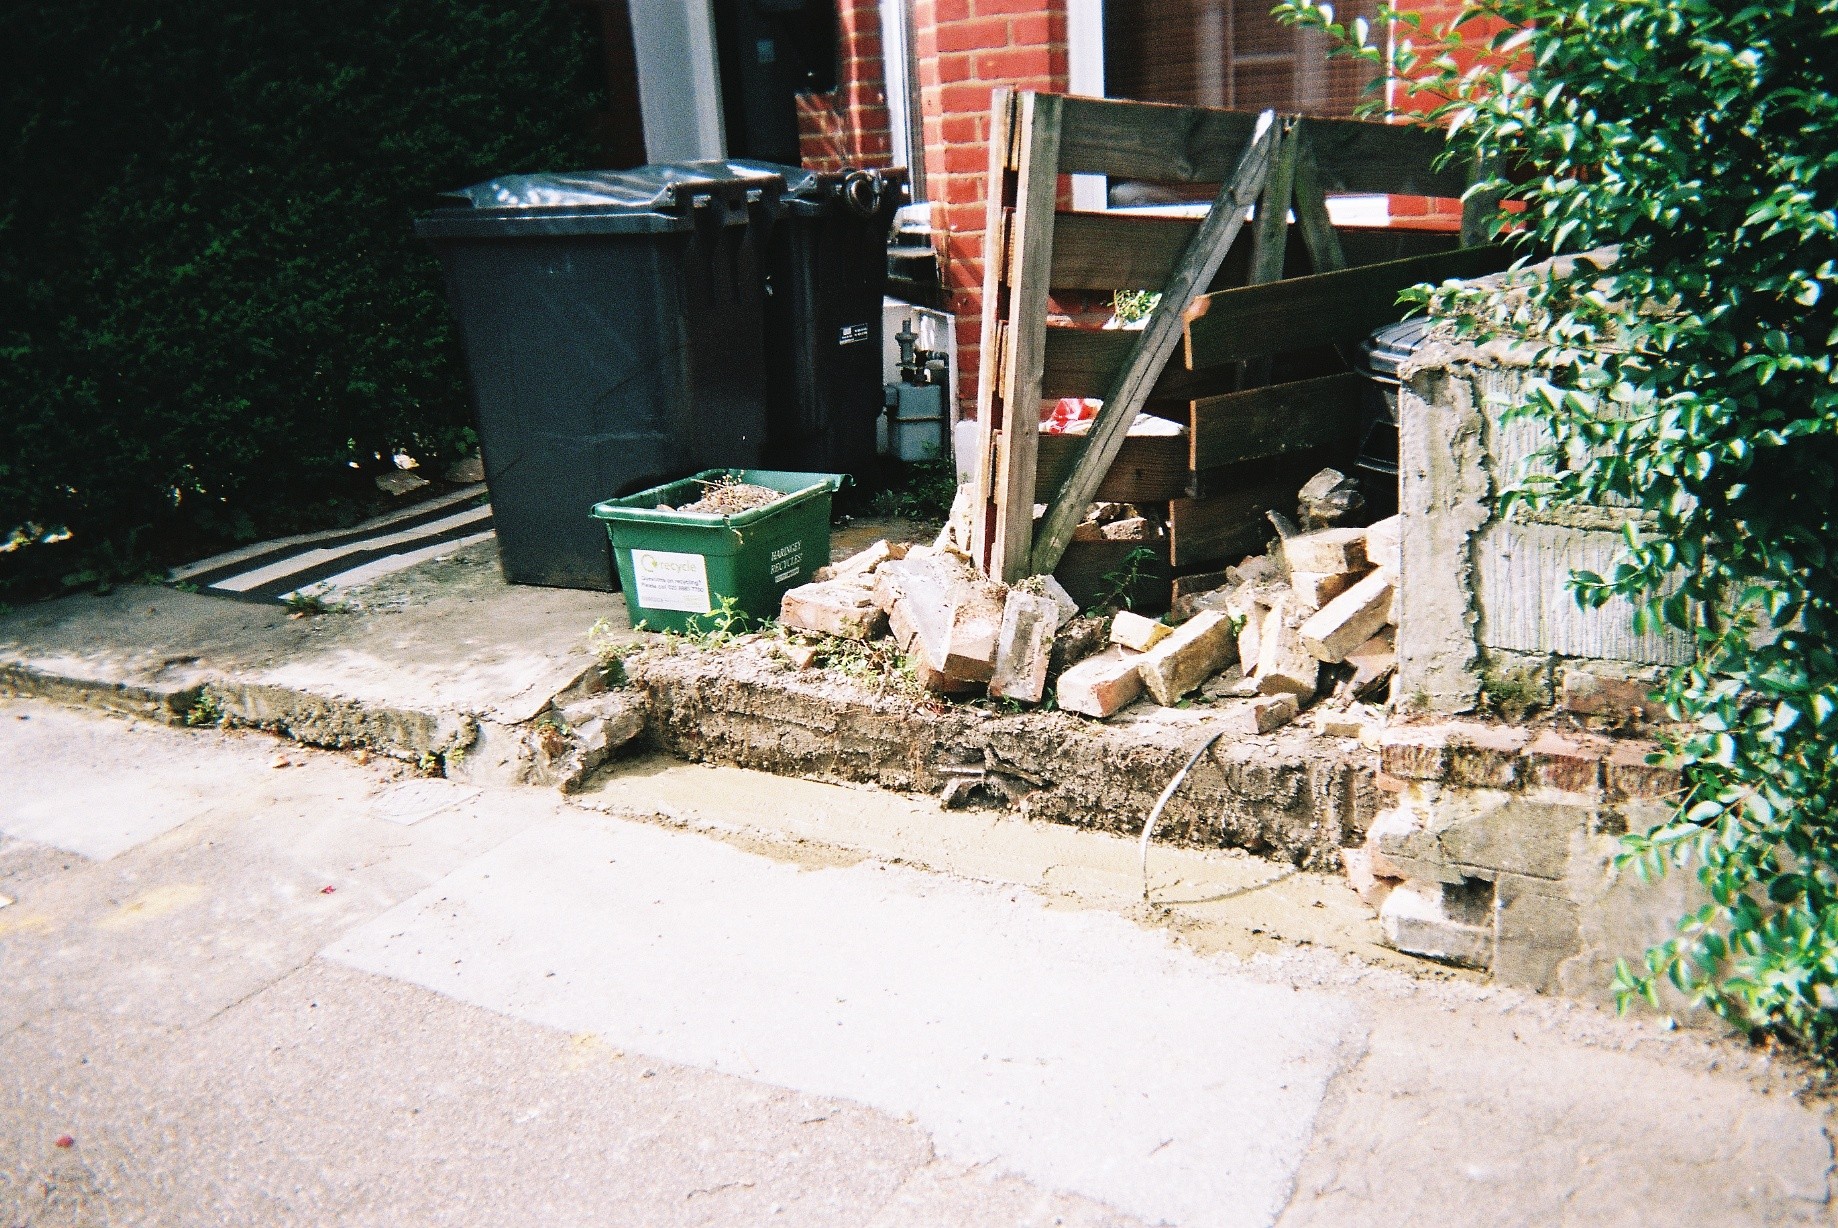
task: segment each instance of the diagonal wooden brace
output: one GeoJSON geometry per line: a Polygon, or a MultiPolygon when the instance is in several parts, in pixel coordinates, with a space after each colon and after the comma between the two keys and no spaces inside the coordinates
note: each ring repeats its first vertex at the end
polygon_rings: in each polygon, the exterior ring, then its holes
{"type": "Polygon", "coordinates": [[[1274,111],[1260,114],[1254,136],[1179,262],[1089,430],[1087,447],[1048,509],[1031,550],[1029,570],[1034,574],[1050,574],[1058,564],[1078,523],[1120,451],[1129,429],[1182,336],[1186,313],[1212,280],[1245,223],[1247,211],[1257,201],[1270,174],[1281,131],[1274,111]]]}

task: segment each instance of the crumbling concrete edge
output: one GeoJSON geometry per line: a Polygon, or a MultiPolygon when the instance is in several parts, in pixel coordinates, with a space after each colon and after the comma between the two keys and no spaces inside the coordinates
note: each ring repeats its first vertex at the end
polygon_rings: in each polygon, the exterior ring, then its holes
{"type": "Polygon", "coordinates": [[[0,661],[0,695],[39,699],[65,706],[177,726],[204,725],[261,730],[302,744],[336,750],[363,749],[413,764],[420,769],[475,783],[548,785],[573,792],[618,749],[640,736],[646,721],[637,697],[607,692],[597,666],[588,666],[528,720],[512,725],[472,711],[408,708],[211,672],[190,671],[167,683],[89,677],[34,661],[0,661]]]}
{"type": "MultiPolygon", "coordinates": [[[[729,652],[655,652],[626,658],[625,672],[648,709],[647,742],[653,749],[684,759],[725,764],[822,781],[863,784],[909,793],[939,793],[965,780],[976,781],[989,801],[1027,817],[1134,836],[1162,789],[1214,727],[1200,716],[1158,724],[1089,721],[1061,712],[1010,711],[914,700],[772,662],[768,653],[729,652]]],[[[1221,741],[1170,803],[1157,832],[1173,843],[1210,848],[1235,847],[1313,870],[1337,870],[1341,846],[1359,841],[1381,801],[1376,785],[1376,755],[1350,740],[1323,739],[1293,728],[1273,734],[1237,736],[1221,741]]]]}

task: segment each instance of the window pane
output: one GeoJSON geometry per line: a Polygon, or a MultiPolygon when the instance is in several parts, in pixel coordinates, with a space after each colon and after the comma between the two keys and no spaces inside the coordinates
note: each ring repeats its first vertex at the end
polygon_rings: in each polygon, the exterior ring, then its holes
{"type": "MultiPolygon", "coordinates": [[[[1320,34],[1283,26],[1270,15],[1273,0],[1104,0],[1106,95],[1116,98],[1222,107],[1252,111],[1272,108],[1285,112],[1344,118],[1365,98],[1364,86],[1376,76],[1373,67],[1346,57],[1328,59],[1329,42],[1320,34]]],[[[1335,6],[1340,20],[1375,14],[1378,0],[1355,0],[1335,6]]]]}

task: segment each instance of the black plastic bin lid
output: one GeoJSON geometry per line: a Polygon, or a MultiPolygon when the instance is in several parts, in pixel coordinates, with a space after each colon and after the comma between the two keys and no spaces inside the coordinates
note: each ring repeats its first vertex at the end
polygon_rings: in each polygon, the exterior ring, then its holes
{"type": "Polygon", "coordinates": [[[1358,365],[1362,373],[1373,379],[1396,382],[1402,366],[1426,340],[1431,323],[1427,318],[1417,317],[1377,328],[1360,345],[1361,358],[1358,365]]]}
{"type": "Polygon", "coordinates": [[[697,207],[720,206],[723,224],[746,224],[750,206],[776,210],[784,182],[777,176],[697,173],[686,167],[652,166],[626,171],[584,171],[503,176],[444,194],[467,201],[463,206],[438,210],[416,221],[416,234],[425,238],[591,234],[637,234],[679,231],[694,226],[697,207]]]}
{"type": "Polygon", "coordinates": [[[802,213],[825,212],[841,207],[862,218],[886,214],[889,218],[904,203],[906,172],[902,169],[852,169],[840,171],[820,171],[798,166],[747,159],[690,162],[669,167],[645,168],[681,171],[688,175],[731,176],[747,180],[773,176],[783,181],[783,194],[787,207],[802,213]]]}

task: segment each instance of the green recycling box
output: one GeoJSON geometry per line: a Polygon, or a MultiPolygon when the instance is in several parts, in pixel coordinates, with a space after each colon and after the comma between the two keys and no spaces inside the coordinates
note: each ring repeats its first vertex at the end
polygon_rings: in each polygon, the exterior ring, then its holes
{"type": "Polygon", "coordinates": [[[751,624],[777,617],[782,595],[829,561],[829,525],[832,494],[847,480],[843,475],[744,469],[711,469],[681,480],[594,505],[592,515],[606,524],[632,623],[649,629],[681,632],[717,629],[712,615],[724,615],[724,597],[751,624]],[[696,501],[710,484],[726,479],[768,488],[789,496],[766,506],[730,516],[665,510],[696,501]]]}

